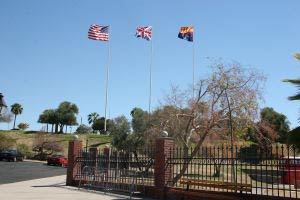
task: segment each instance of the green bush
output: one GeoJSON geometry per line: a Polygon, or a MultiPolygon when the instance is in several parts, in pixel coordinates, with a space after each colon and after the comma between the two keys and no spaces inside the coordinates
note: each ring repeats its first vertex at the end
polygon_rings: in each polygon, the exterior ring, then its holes
{"type": "Polygon", "coordinates": [[[91,127],[86,126],[86,125],[83,124],[81,125],[77,128],[75,133],[80,134],[88,134],[93,132],[91,131],[93,131],[91,127]]]}
{"type": "Polygon", "coordinates": [[[19,123],[18,126],[19,129],[24,130],[29,128],[29,124],[25,123],[19,123]]]}
{"type": "Polygon", "coordinates": [[[274,154],[273,156],[271,147],[268,147],[260,146],[256,144],[252,144],[249,146],[241,147],[239,151],[238,153],[237,151],[237,158],[242,162],[253,164],[257,164],[264,160],[274,158],[274,154]]]}

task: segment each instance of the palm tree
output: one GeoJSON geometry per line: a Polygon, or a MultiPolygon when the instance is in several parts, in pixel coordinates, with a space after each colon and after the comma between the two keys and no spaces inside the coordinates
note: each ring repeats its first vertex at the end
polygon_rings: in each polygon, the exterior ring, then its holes
{"type": "MultiPolygon", "coordinates": [[[[290,145],[292,144],[296,146],[299,152],[300,150],[300,126],[298,126],[298,127],[292,130],[288,133],[287,143],[290,145]]],[[[282,81],[287,82],[288,82],[293,84],[299,87],[300,85],[300,80],[299,78],[297,79],[286,79],[282,81]]],[[[288,97],[289,100],[300,100],[300,91],[298,91],[298,93],[293,96],[288,97]]],[[[297,53],[293,56],[299,61],[300,61],[300,54],[298,53],[297,53]]]]}
{"type": "MultiPolygon", "coordinates": [[[[284,79],[283,82],[288,82],[293,84],[297,86],[298,88],[300,85],[300,79],[284,79]]],[[[298,93],[292,96],[288,97],[289,100],[300,100],[300,90],[298,93]]],[[[300,54],[298,53],[297,52],[294,56],[296,59],[300,61],[300,54]]]]}
{"type": "Polygon", "coordinates": [[[299,53],[295,53],[294,57],[298,60],[300,60],[300,54],[299,53]]]}
{"type": "Polygon", "coordinates": [[[100,115],[98,113],[94,112],[92,114],[91,112],[88,116],[88,122],[89,124],[93,124],[98,118],[99,120],[100,115]]]}
{"type": "Polygon", "coordinates": [[[14,128],[15,130],[15,124],[17,115],[22,114],[23,108],[21,104],[17,103],[16,103],[12,105],[11,106],[11,112],[15,115],[14,120],[13,130],[14,128]]]}

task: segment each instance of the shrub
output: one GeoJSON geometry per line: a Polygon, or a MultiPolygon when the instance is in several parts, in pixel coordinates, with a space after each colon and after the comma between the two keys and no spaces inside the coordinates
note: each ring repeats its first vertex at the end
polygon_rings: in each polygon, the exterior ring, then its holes
{"type": "Polygon", "coordinates": [[[60,140],[56,140],[53,138],[49,137],[50,135],[46,133],[42,132],[40,132],[35,134],[34,141],[33,149],[32,150],[38,154],[33,158],[41,160],[45,160],[47,157],[49,155],[63,151],[63,148],[61,144],[59,143],[61,142],[60,140]]]}
{"type": "Polygon", "coordinates": [[[241,147],[239,152],[237,154],[237,158],[239,158],[241,162],[244,162],[253,164],[257,164],[266,159],[271,159],[275,156],[272,154],[271,147],[264,146],[260,146],[256,144],[251,144],[253,145],[242,147],[241,147]]]}
{"type": "Polygon", "coordinates": [[[19,123],[18,126],[19,129],[24,130],[28,128],[29,128],[29,124],[25,123],[19,123]]]}
{"type": "Polygon", "coordinates": [[[93,131],[91,127],[86,126],[86,125],[83,124],[81,125],[76,129],[76,133],[81,134],[93,133],[91,132],[93,131]]]}

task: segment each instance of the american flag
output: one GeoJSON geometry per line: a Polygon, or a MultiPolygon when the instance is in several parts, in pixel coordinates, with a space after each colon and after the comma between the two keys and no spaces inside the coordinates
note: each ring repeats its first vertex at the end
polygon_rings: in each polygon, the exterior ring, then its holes
{"type": "Polygon", "coordinates": [[[142,38],[147,40],[150,41],[151,39],[152,30],[152,26],[148,26],[146,27],[137,27],[136,31],[136,35],[134,36],[138,37],[142,37],[142,38]]]}
{"type": "Polygon", "coordinates": [[[92,24],[88,32],[88,38],[94,40],[108,41],[109,39],[109,26],[101,26],[94,24],[92,24]]]}

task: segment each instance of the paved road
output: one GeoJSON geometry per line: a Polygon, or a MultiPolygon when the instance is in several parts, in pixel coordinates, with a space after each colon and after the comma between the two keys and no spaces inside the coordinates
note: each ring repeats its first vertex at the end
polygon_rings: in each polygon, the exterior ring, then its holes
{"type": "MultiPolygon", "coordinates": [[[[59,167],[53,166],[47,166],[45,163],[28,161],[20,162],[10,162],[0,161],[0,199],[7,200],[11,199],[18,200],[51,200],[55,199],[62,200],[109,200],[124,200],[130,198],[127,196],[116,195],[112,194],[108,195],[104,195],[103,192],[87,192],[87,190],[78,190],[77,188],[66,186],[66,168],[59,167]]],[[[135,198],[133,199],[146,200],[152,200],[145,198],[135,198]]]]}
{"type": "Polygon", "coordinates": [[[37,162],[26,161],[22,162],[12,162],[0,161],[0,184],[12,183],[16,182],[29,180],[43,178],[61,175],[65,175],[66,173],[66,168],[59,167],[55,166],[47,166],[45,163],[37,162]]]}

